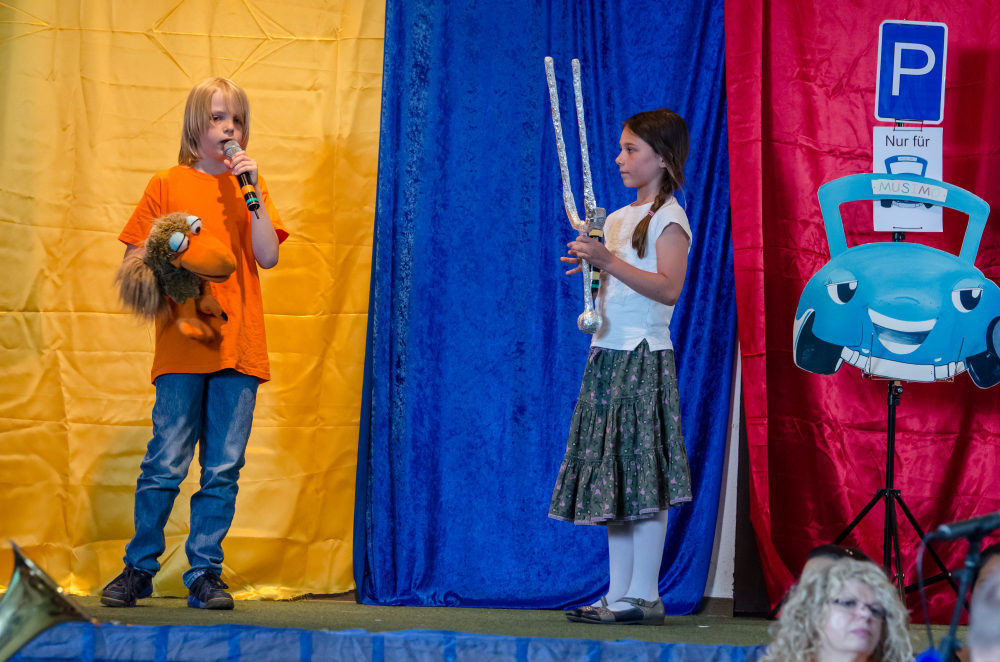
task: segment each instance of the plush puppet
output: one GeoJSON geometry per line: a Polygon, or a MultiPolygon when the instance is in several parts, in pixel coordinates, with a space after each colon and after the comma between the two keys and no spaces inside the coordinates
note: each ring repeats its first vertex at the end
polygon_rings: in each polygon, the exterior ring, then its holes
{"type": "Polygon", "coordinates": [[[119,295],[126,308],[146,319],[169,318],[173,314],[167,297],[178,305],[175,322],[184,335],[204,343],[211,342],[215,336],[214,329],[198,318],[198,312],[224,320],[228,319],[206,282],[224,282],[235,270],[235,258],[232,252],[215,238],[201,234],[202,219],[183,213],[171,213],[155,220],[143,248],[129,253],[117,272],[116,281],[119,285],[119,295]]]}

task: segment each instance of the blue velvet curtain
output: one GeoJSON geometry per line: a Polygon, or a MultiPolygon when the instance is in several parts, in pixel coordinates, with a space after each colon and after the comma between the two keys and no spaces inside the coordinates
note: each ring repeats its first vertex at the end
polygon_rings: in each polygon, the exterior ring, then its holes
{"type": "Polygon", "coordinates": [[[581,59],[589,144],[597,203],[611,211],[634,201],[635,191],[623,187],[615,165],[622,121],[637,112],[667,106],[686,117],[692,137],[685,190],[694,236],[687,282],[672,323],[682,402],[682,422],[692,470],[694,502],[671,511],[660,584],[668,614],[696,610],[704,591],[713,543],[728,418],[735,323],[723,69],[723,0],[626,0],[614,3],[580,3],[575,0],[468,0],[388,0],[377,201],[364,407],[359,452],[355,537],[355,574],[361,600],[381,604],[553,608],[592,601],[607,588],[606,529],[553,521],[546,516],[591,338],[575,328],[582,305],[581,276],[565,277],[559,258],[575,235],[565,217],[543,61],[547,54],[555,58],[575,192],[582,208],[581,170],[570,74],[571,58],[581,59]]]}

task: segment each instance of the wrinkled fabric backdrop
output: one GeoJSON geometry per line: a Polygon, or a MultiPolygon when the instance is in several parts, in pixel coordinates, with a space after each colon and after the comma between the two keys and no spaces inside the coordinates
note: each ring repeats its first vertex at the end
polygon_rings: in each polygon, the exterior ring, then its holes
{"type": "MultiPolygon", "coordinates": [[[[726,3],[726,24],[733,235],[750,461],[752,518],[772,602],[778,601],[814,545],[833,540],[885,482],[886,381],[865,381],[858,370],[846,365],[833,376],[812,375],[795,367],[792,357],[792,327],[797,301],[808,279],[830,259],[816,192],[821,184],[849,174],[871,172],[879,23],[886,19],[943,22],[949,26],[944,131],[944,180],[982,196],[993,208],[975,264],[992,280],[999,276],[1000,223],[998,219],[1000,151],[1000,35],[992,6],[981,4],[894,1],[865,7],[844,3],[755,0],[726,3]]],[[[951,383],[905,384],[896,424],[896,486],[925,531],[945,522],[999,510],[1000,389],[979,390],[966,374],[951,383]]],[[[848,245],[890,240],[887,234],[872,232],[872,204],[857,202],[842,207],[848,245]]],[[[967,223],[964,215],[946,209],[943,234],[910,233],[906,239],[958,254],[967,223]]],[[[881,563],[884,508],[878,504],[849,539],[881,563]]],[[[915,582],[916,534],[899,511],[906,583],[915,582]]],[[[956,597],[946,583],[929,588],[934,620],[946,621],[956,597]]],[[[950,569],[960,567],[967,545],[954,542],[938,547],[950,569]]],[[[939,572],[928,556],[925,565],[929,575],[939,572]]]]}
{"type": "MultiPolygon", "coordinates": [[[[118,0],[0,3],[0,385],[0,540],[13,539],[72,593],[95,593],[121,570],[124,546],[132,534],[135,481],[150,433],[152,329],[123,314],[111,281],[125,249],[116,238],[154,172],[176,164],[185,99],[190,86],[211,75],[230,77],[247,89],[253,111],[249,152],[257,159],[290,234],[276,269],[260,273],[273,380],[261,387],[233,527],[225,542],[224,577],[239,597],[288,597],[306,592],[330,593],[351,590],[352,509],[375,195],[384,5],[380,0],[329,3],[219,0],[134,2],[118,0]]],[[[188,499],[198,485],[196,468],[184,484],[166,529],[167,549],[155,587],[158,595],[187,595],[179,575],[188,566],[183,548],[188,528],[188,499]]],[[[0,583],[11,575],[10,549],[0,552],[0,583]]]]}
{"type": "Polygon", "coordinates": [[[607,588],[606,530],[554,521],[546,516],[591,338],[575,328],[582,305],[581,276],[565,277],[559,258],[574,235],[564,211],[543,57],[555,57],[570,164],[578,203],[582,205],[581,165],[570,74],[570,59],[581,58],[589,145],[597,203],[610,211],[634,201],[634,191],[623,187],[615,165],[622,121],[636,112],[667,106],[684,115],[692,133],[685,191],[694,234],[688,280],[673,319],[685,434],[693,476],[694,503],[672,510],[660,586],[669,614],[696,610],[704,591],[711,556],[728,419],[735,324],[730,237],[721,1],[664,3],[652,0],[609,3],[600,10],[566,0],[525,3],[508,0],[459,3],[389,0],[387,7],[385,59],[369,354],[370,435],[360,434],[354,573],[365,603],[546,608],[592,601],[607,588]]]}

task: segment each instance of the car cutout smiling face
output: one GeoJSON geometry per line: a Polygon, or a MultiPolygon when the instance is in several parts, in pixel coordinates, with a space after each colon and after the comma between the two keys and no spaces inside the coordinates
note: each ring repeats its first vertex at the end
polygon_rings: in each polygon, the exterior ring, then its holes
{"type": "Polygon", "coordinates": [[[898,355],[909,354],[919,348],[935,325],[938,319],[931,319],[920,321],[909,321],[892,318],[869,309],[868,314],[872,321],[875,333],[882,346],[892,353],[898,355]]]}
{"type": "Polygon", "coordinates": [[[828,263],[808,281],[795,314],[793,356],[798,367],[820,374],[833,374],[846,362],[872,375],[910,381],[932,381],[951,378],[967,370],[977,385],[984,388],[1000,382],[1000,363],[993,336],[1000,340],[1000,289],[973,265],[964,246],[962,257],[912,242],[871,243],[836,252],[828,263]]]}

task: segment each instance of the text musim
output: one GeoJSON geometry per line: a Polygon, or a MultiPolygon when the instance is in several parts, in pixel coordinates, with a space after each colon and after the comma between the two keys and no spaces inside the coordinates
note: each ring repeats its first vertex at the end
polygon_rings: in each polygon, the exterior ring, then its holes
{"type": "Polygon", "coordinates": [[[873,195],[895,195],[925,198],[941,203],[945,202],[948,191],[943,187],[915,181],[904,180],[876,179],[871,182],[873,195]]]}

